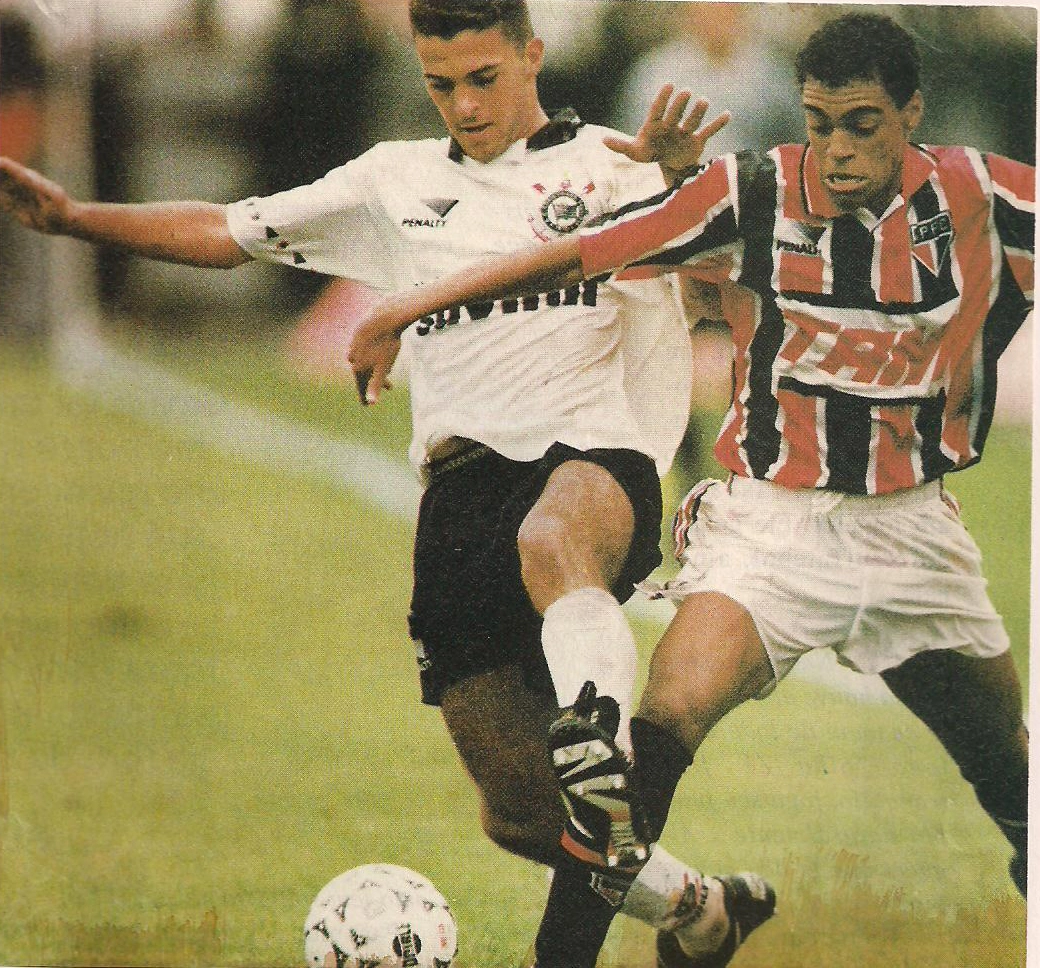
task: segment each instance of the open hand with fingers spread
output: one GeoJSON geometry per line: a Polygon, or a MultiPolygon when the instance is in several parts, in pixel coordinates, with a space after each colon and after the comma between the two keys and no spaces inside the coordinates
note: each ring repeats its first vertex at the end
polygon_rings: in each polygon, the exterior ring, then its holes
{"type": "Polygon", "coordinates": [[[40,232],[50,234],[61,234],[67,229],[72,201],[65,190],[59,185],[36,172],[6,157],[0,157],[0,211],[8,212],[23,225],[40,232]]]}
{"type": "Polygon", "coordinates": [[[708,109],[708,102],[702,99],[696,101],[687,118],[683,118],[692,98],[691,92],[681,91],[673,97],[674,85],[665,85],[657,94],[642,125],[634,138],[610,137],[604,138],[604,145],[638,162],[658,162],[667,183],[674,184],[683,173],[698,166],[707,141],[727,124],[731,117],[729,112],[723,112],[703,127],[699,127],[708,109]]]}

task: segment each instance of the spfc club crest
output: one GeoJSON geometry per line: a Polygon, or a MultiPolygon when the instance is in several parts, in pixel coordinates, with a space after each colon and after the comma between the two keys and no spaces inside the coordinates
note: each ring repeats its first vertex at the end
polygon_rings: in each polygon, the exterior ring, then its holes
{"type": "Polygon", "coordinates": [[[948,257],[954,234],[950,211],[942,211],[930,218],[910,225],[911,250],[915,259],[934,276],[938,276],[942,270],[948,257]]]}

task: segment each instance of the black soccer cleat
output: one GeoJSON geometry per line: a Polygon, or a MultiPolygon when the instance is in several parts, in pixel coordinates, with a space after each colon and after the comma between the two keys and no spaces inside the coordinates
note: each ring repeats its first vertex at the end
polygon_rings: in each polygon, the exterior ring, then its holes
{"type": "Polygon", "coordinates": [[[549,729],[549,744],[553,766],[569,816],[561,841],[562,847],[578,859],[594,866],[636,872],[648,858],[652,844],[648,836],[644,808],[632,783],[632,764],[615,742],[620,716],[617,702],[609,696],[597,697],[594,682],[585,682],[574,705],[564,710],[549,729]]]}
{"type": "Polygon", "coordinates": [[[777,897],[772,886],[756,874],[745,873],[717,878],[722,884],[725,910],[729,920],[729,928],[719,947],[710,952],[693,956],[685,954],[674,931],[659,931],[657,937],[657,968],[722,968],[729,965],[735,953],[751,932],[774,915],[777,897]]]}

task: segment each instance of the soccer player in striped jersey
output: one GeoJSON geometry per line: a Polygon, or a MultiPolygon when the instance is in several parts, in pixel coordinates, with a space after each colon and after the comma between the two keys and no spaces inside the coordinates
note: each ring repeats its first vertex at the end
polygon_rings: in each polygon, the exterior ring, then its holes
{"type": "MultiPolygon", "coordinates": [[[[386,341],[411,320],[444,305],[577,281],[624,268],[679,272],[717,285],[733,338],[733,396],[715,448],[729,480],[703,482],[683,501],[674,528],[682,570],[665,592],[679,600],[676,614],[652,658],[649,681],[631,725],[633,766],[589,715],[592,689],[551,728],[558,774],[575,823],[586,826],[598,812],[630,844],[651,844],[662,831],[676,786],[711,727],[740,702],[768,694],[807,650],[829,647],[853,670],[880,674],[898,698],[935,733],[1013,849],[1010,874],[1024,896],[1027,859],[1027,737],[1019,682],[1003,625],[987,596],[977,548],[965,529],[943,477],[980,461],[993,415],[997,360],[1033,306],[1034,168],[968,147],[921,146],[911,141],[922,115],[918,55],[912,38],[889,18],[867,13],[839,17],[815,31],[798,55],[797,68],[808,131],[808,144],[723,155],[666,192],[618,210],[611,219],[564,240],[483,264],[387,303],[357,335],[351,355],[361,380],[380,369],[386,341]],[[581,755],[582,741],[598,750],[598,768],[581,755]],[[611,783],[637,796],[610,799],[611,783]]],[[[642,862],[634,848],[614,868],[564,834],[571,861],[558,866],[536,946],[538,968],[591,968],[626,883],[642,862]]],[[[679,132],[646,129],[626,150],[634,157],[650,158],[679,132]]],[[[673,938],[660,938],[661,964],[682,964],[673,938]]]]}
{"type": "MultiPolygon", "coordinates": [[[[411,455],[427,482],[418,521],[410,628],[416,643],[424,702],[438,705],[463,762],[481,792],[483,827],[494,842],[522,856],[554,866],[561,855],[558,833],[566,818],[545,749],[548,725],[588,678],[610,697],[595,708],[627,731],[635,670],[635,643],[619,603],[660,561],[661,481],[685,427],[691,378],[689,340],[677,302],[667,281],[625,282],[599,279],[497,303],[472,303],[424,320],[409,333],[414,434],[411,455]]],[[[549,117],[539,102],[535,81],[544,56],[523,0],[411,0],[415,45],[430,95],[451,137],[381,144],[309,186],[225,206],[196,202],[114,205],[72,201],[59,186],[7,160],[0,161],[0,204],[35,229],[116,245],[150,257],[208,267],[234,267],[254,257],[353,279],[385,291],[423,284],[481,255],[508,251],[532,240],[567,237],[591,220],[664,187],[676,172],[624,158],[603,144],[618,133],[582,123],[571,111],[549,117]]],[[[625,910],[716,963],[721,946],[734,947],[738,914],[772,915],[773,899],[749,897],[743,877],[708,878],[659,850],[625,900],[625,910]]],[[[705,104],[680,139],[697,155],[722,118],[697,129],[705,104]]]]}

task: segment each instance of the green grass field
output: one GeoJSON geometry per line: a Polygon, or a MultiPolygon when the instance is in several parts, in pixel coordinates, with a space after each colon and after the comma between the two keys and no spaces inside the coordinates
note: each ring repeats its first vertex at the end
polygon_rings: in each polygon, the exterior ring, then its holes
{"type": "MultiPolygon", "coordinates": [[[[333,874],[378,859],[421,869],[449,896],[461,927],[457,968],[509,968],[523,964],[548,888],[545,873],[492,847],[477,830],[477,801],[434,710],[419,705],[406,619],[412,527],[322,482],[279,473],[198,446],[64,386],[35,354],[0,348],[0,964],[292,966],[302,961],[302,922],[313,895],[333,874]]],[[[708,870],[755,868],[780,888],[779,914],[734,961],[741,968],[948,966],[1011,968],[1025,964],[1025,910],[1006,877],[1007,849],[930,735],[896,705],[858,704],[820,686],[791,680],[766,702],[749,704],[723,722],[680,789],[664,842],[708,870]]],[[[148,342],[137,350],[258,406],[402,453],[408,420],[402,392],[390,395],[386,413],[362,412],[346,390],[302,385],[265,350],[214,340],[148,342]]],[[[983,465],[951,482],[984,553],[994,600],[1006,617],[1023,675],[1028,661],[1029,435],[997,428],[983,465]]],[[[650,933],[618,919],[603,965],[652,968],[650,933]]],[[[656,631],[639,629],[645,660],[656,631]]]]}

